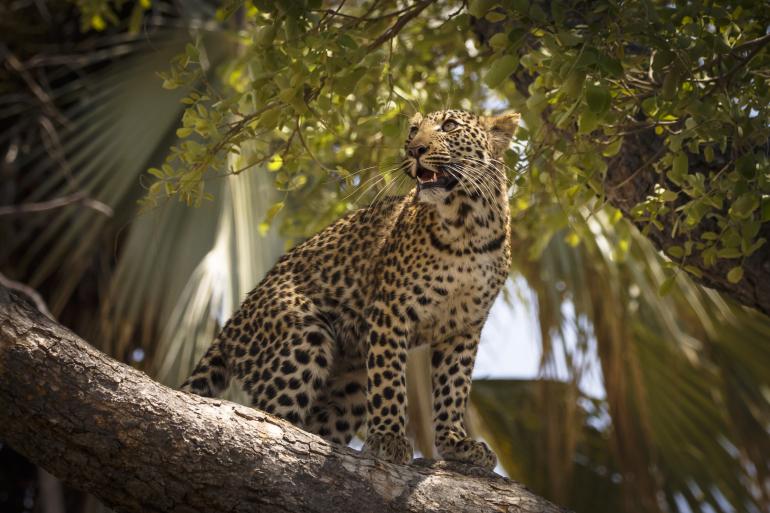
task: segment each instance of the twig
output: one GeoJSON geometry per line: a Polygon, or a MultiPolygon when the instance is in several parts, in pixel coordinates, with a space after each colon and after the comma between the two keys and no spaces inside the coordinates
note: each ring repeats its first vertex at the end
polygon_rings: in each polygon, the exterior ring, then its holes
{"type": "Polygon", "coordinates": [[[42,105],[44,111],[54,118],[65,127],[71,128],[71,124],[59,111],[54,104],[47,92],[43,90],[13,53],[9,50],[5,44],[0,44],[0,54],[5,54],[5,61],[12,70],[19,74],[32,92],[42,105]]]}
{"type": "Polygon", "coordinates": [[[365,21],[367,22],[378,21],[400,15],[409,11],[412,7],[406,7],[398,10],[376,16],[370,17],[366,14],[363,16],[356,16],[340,12],[340,7],[335,10],[331,9],[320,9],[315,11],[332,17],[337,16],[358,21],[360,22],[365,21]]]}
{"type": "Polygon", "coordinates": [[[0,272],[0,285],[10,289],[18,291],[30,298],[40,312],[50,319],[55,320],[54,316],[51,313],[41,295],[33,288],[23,283],[10,279],[0,272]]]}
{"type": "Polygon", "coordinates": [[[417,16],[434,1],[432,0],[425,0],[418,3],[410,10],[401,15],[391,27],[371,43],[367,48],[368,52],[375,49],[385,42],[396,36],[403,28],[407,23],[417,16]]]}
{"type": "Polygon", "coordinates": [[[294,133],[296,133],[301,143],[304,148],[308,153],[314,162],[319,165],[323,169],[328,171],[332,169],[325,165],[321,162],[319,160],[310,149],[301,133],[300,119],[299,115],[296,120],[296,127],[294,133]]]}
{"type": "Polygon", "coordinates": [[[108,205],[100,201],[89,198],[85,192],[80,191],[73,194],[42,202],[34,202],[17,205],[7,206],[0,206],[0,216],[17,215],[42,212],[80,203],[82,205],[97,211],[108,217],[112,217],[114,213],[113,209],[108,205]]]}
{"type": "Polygon", "coordinates": [[[264,156],[264,157],[235,170],[230,171],[230,172],[223,175],[216,176],[216,178],[220,178],[224,176],[231,175],[237,175],[253,167],[258,166],[266,162],[271,159],[273,155],[272,154],[264,156]]]}
{"type": "Polygon", "coordinates": [[[120,44],[112,47],[80,54],[75,53],[52,55],[43,54],[33,56],[22,64],[23,70],[28,70],[40,67],[65,66],[72,68],[83,68],[90,65],[127,55],[136,51],[134,47],[129,44],[120,44]]]}
{"type": "Polygon", "coordinates": [[[643,163],[635,170],[628,176],[617,184],[608,184],[607,187],[608,190],[614,190],[618,189],[628,183],[632,180],[643,170],[657,160],[660,156],[665,150],[666,146],[661,146],[647,161],[643,163]]]}
{"type": "Polygon", "coordinates": [[[41,134],[41,138],[46,148],[46,150],[53,160],[58,163],[65,178],[72,190],[77,190],[77,185],[71,167],[68,162],[58,132],[49,118],[45,116],[40,116],[38,121],[42,129],[41,134]]]}
{"type": "Polygon", "coordinates": [[[720,80],[725,80],[727,85],[728,84],[737,70],[746,65],[768,44],[770,43],[770,34],[767,35],[740,45],[740,49],[744,49],[754,45],[754,47],[745,58],[736,55],[736,57],[740,62],[736,63],[720,80]]]}
{"type": "MultiPolygon", "coordinates": [[[[770,34],[765,35],[745,42],[732,48],[725,56],[727,58],[735,58],[738,62],[727,72],[719,76],[702,79],[695,79],[696,82],[703,83],[720,82],[731,77],[736,71],[747,64],[760,51],[770,42],[770,34]],[[753,47],[754,47],[745,58],[739,55],[739,53],[753,47]]],[[[718,63],[722,62],[722,55],[719,55],[695,69],[690,73],[695,74],[706,70],[718,63]]]]}

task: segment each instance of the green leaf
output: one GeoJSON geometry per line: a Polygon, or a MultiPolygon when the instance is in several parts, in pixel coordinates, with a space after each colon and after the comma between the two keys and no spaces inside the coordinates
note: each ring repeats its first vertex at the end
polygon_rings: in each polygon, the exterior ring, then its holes
{"type": "Polygon", "coordinates": [[[337,40],[341,46],[350,49],[357,49],[359,46],[352,37],[344,33],[339,36],[337,40]]]}
{"type": "Polygon", "coordinates": [[[744,273],[742,267],[738,266],[731,268],[727,274],[727,278],[729,282],[735,284],[741,281],[744,273]]]}
{"type": "Polygon", "coordinates": [[[503,33],[496,33],[490,38],[489,43],[492,48],[496,50],[500,50],[506,47],[509,43],[507,35],[503,33]]]}
{"type": "Polygon", "coordinates": [[[267,169],[271,172],[275,172],[279,170],[283,165],[283,159],[279,154],[275,154],[270,160],[267,165],[267,169]]]}
{"type": "Polygon", "coordinates": [[[684,251],[682,247],[681,246],[673,245],[675,246],[670,246],[666,248],[666,252],[672,257],[676,258],[680,258],[684,256],[684,251]]]}
{"type": "Polygon", "coordinates": [[[590,110],[586,109],[580,113],[578,120],[578,131],[581,133],[589,133],[596,129],[599,123],[599,119],[597,115],[590,110]]]}
{"type": "Polygon", "coordinates": [[[500,22],[506,19],[506,18],[505,14],[495,11],[490,11],[485,15],[485,19],[490,22],[495,23],[500,22]]]}
{"type": "Polygon", "coordinates": [[[526,101],[526,106],[529,111],[534,114],[538,114],[543,111],[547,104],[547,99],[542,91],[535,91],[526,101]]]}
{"type": "Polygon", "coordinates": [[[730,207],[729,212],[730,217],[737,219],[744,219],[750,216],[759,206],[760,200],[757,194],[753,193],[747,193],[740,196],[730,207]]]}
{"type": "Polygon", "coordinates": [[[275,217],[284,207],[284,202],[280,201],[272,205],[268,210],[265,217],[265,222],[270,223],[275,217]]]}
{"type": "Polygon", "coordinates": [[[672,274],[665,279],[660,286],[658,292],[660,296],[664,296],[668,295],[671,291],[675,283],[676,279],[676,275],[672,274]]]}
{"type": "Polygon", "coordinates": [[[513,55],[504,55],[497,59],[491,64],[487,73],[484,77],[484,81],[487,86],[493,89],[497,87],[515,71],[519,63],[518,57],[513,55]]]}
{"type": "Polygon", "coordinates": [[[273,129],[277,127],[280,120],[281,120],[282,108],[280,107],[274,107],[262,113],[259,118],[257,123],[260,128],[273,129]]]}
{"type": "Polygon", "coordinates": [[[700,222],[709,210],[709,207],[703,199],[696,199],[685,205],[684,211],[686,215],[686,225],[692,227],[700,223],[700,222]]]}
{"type": "Polygon", "coordinates": [[[598,115],[604,114],[610,108],[611,98],[609,90],[605,84],[600,85],[590,84],[586,89],[586,100],[591,111],[598,115]]]}
{"type": "Polygon", "coordinates": [[[622,146],[623,141],[623,137],[617,137],[614,141],[609,144],[602,149],[602,156],[607,157],[611,157],[617,154],[620,150],[622,146]]]}
{"type": "Polygon", "coordinates": [[[749,153],[744,155],[737,159],[736,164],[736,168],[740,174],[747,178],[751,178],[755,175],[756,169],[756,158],[753,153],[749,153]]]}
{"type": "Polygon", "coordinates": [[[679,152],[682,147],[683,136],[684,137],[682,133],[675,133],[670,135],[668,141],[669,149],[673,152],[679,152]]]}
{"type": "Polygon", "coordinates": [[[293,190],[298,189],[304,186],[307,182],[307,177],[301,174],[295,176],[291,179],[287,188],[289,190],[293,190]]]}
{"type": "Polygon", "coordinates": [[[338,77],[334,85],[334,92],[345,98],[354,91],[357,84],[361,79],[365,73],[365,69],[362,67],[358,67],[342,77],[338,77]]]}
{"type": "Polygon", "coordinates": [[[699,278],[703,277],[702,271],[698,268],[692,265],[686,265],[682,267],[686,270],[686,271],[695,276],[699,278]]]}
{"type": "Polygon", "coordinates": [[[558,39],[564,46],[571,47],[575,46],[581,42],[583,38],[571,31],[565,30],[560,30],[557,35],[558,39]]]}
{"type": "Polygon", "coordinates": [[[162,171],[160,169],[152,167],[154,168],[148,168],[148,173],[155,177],[160,179],[164,179],[164,175],[162,171]]]}
{"type": "Polygon", "coordinates": [[[510,42],[516,44],[514,45],[519,45],[529,32],[529,31],[521,27],[514,27],[508,32],[507,36],[510,42]]]}
{"type": "Polygon", "coordinates": [[[623,68],[620,61],[605,55],[600,55],[597,60],[597,63],[600,69],[606,73],[614,77],[621,77],[623,74],[623,68]]]}
{"type": "Polygon", "coordinates": [[[257,28],[255,31],[253,38],[256,45],[261,48],[266,48],[270,47],[273,42],[277,33],[278,23],[271,23],[271,24],[257,28]]]}
{"type": "Polygon", "coordinates": [[[770,221],[770,196],[764,195],[761,200],[761,212],[760,217],[762,222],[766,222],[770,221]]]}
{"type": "Polygon", "coordinates": [[[674,66],[673,69],[669,69],[668,73],[666,73],[661,89],[661,97],[667,100],[671,99],[675,96],[679,83],[680,78],[678,68],[674,66]]]}
{"type": "Polygon", "coordinates": [[[666,202],[670,202],[674,201],[678,198],[678,194],[676,192],[669,190],[664,190],[660,195],[661,199],[666,202]]]}
{"type": "Polygon", "coordinates": [[[570,73],[560,88],[560,91],[570,98],[578,98],[582,90],[585,79],[585,72],[574,69],[570,73]]]}
{"type": "Polygon", "coordinates": [[[101,15],[97,14],[90,19],[90,24],[93,29],[97,31],[103,31],[106,27],[106,23],[104,19],[101,15]]]}
{"type": "Polygon", "coordinates": [[[468,5],[468,12],[473,16],[477,18],[482,18],[489,10],[495,3],[494,0],[471,0],[468,5]]]}
{"type": "Polygon", "coordinates": [[[185,47],[185,52],[187,56],[190,60],[196,60],[199,56],[199,51],[197,47],[190,43],[187,43],[185,47]]]}
{"type": "Polygon", "coordinates": [[[719,258],[730,259],[739,258],[742,256],[742,252],[736,247],[728,247],[717,250],[717,255],[719,258]]]}
{"type": "Polygon", "coordinates": [[[684,182],[687,175],[689,166],[688,159],[688,155],[684,152],[678,152],[673,158],[671,171],[668,173],[667,177],[673,182],[678,185],[682,185],[684,182]]]}

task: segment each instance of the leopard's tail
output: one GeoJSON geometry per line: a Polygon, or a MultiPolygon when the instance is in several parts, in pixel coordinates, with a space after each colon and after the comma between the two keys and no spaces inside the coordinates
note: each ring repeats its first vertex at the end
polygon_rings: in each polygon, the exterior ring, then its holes
{"type": "Polygon", "coordinates": [[[183,384],[181,390],[205,397],[216,397],[222,393],[228,386],[230,378],[227,367],[226,361],[221,349],[221,342],[216,339],[200,360],[191,374],[183,384]]]}

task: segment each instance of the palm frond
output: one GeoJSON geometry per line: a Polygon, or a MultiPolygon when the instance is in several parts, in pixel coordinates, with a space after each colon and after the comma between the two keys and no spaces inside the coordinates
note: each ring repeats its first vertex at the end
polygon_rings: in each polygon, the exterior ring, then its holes
{"type": "MultiPolygon", "coordinates": [[[[760,391],[768,387],[770,363],[770,324],[761,315],[730,305],[715,293],[703,290],[681,274],[667,296],[658,293],[667,275],[662,259],[643,236],[623,222],[613,224],[608,213],[602,211],[574,221],[571,228],[582,236],[578,247],[564,241],[567,231],[555,234],[536,262],[528,258],[528,248],[520,247],[515,262],[536,294],[543,349],[543,378],[560,378],[570,390],[578,390],[587,365],[600,366],[606,396],[601,400],[610,418],[602,430],[609,472],[618,478],[624,511],[679,511],[683,503],[696,510],[706,503],[715,511],[760,510],[767,506],[767,460],[760,455],[767,451],[770,402],[760,391]],[[618,254],[618,247],[629,247],[625,255],[618,254]]],[[[572,460],[585,458],[577,449],[586,439],[578,416],[566,420],[568,427],[551,438],[552,446],[538,455],[556,472],[547,481],[527,476],[544,485],[542,492],[556,499],[565,492],[551,484],[559,473],[568,478],[574,470],[572,460]],[[563,448],[567,458],[553,458],[554,446],[563,448]]],[[[531,463],[514,452],[500,423],[487,425],[489,439],[501,444],[506,468],[513,476],[525,472],[531,463]]],[[[483,419],[491,418],[491,403],[475,402],[483,419]]],[[[574,496],[563,502],[577,508],[581,498],[574,496]]],[[[596,487],[604,486],[597,476],[596,487]]]]}

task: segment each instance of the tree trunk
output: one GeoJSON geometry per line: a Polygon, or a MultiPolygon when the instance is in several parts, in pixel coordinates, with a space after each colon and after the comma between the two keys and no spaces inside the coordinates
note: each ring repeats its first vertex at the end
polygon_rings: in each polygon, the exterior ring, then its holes
{"type": "Polygon", "coordinates": [[[17,450],[70,485],[93,494],[118,512],[357,512],[529,512],[552,513],[564,511],[512,481],[478,469],[445,462],[419,461],[405,467],[363,457],[350,449],[328,443],[281,420],[254,409],[224,401],[207,399],[171,390],[138,371],[107,357],[55,322],[43,316],[18,295],[0,286],[0,437],[17,450]]]}

